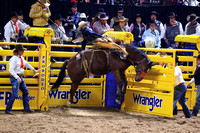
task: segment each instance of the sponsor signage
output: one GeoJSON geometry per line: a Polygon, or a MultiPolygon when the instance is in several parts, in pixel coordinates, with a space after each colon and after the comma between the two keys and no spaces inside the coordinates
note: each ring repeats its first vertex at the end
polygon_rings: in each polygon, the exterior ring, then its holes
{"type": "Polygon", "coordinates": [[[148,91],[132,90],[128,89],[125,95],[125,110],[127,110],[139,112],[151,114],[164,116],[169,117],[173,117],[173,97],[169,96],[171,95],[167,93],[150,92],[148,91]]]}

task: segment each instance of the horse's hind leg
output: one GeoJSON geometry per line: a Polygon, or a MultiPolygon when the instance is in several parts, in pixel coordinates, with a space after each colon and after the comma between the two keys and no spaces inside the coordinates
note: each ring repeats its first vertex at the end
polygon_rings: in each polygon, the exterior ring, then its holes
{"type": "Polygon", "coordinates": [[[79,83],[73,83],[73,81],[71,86],[70,93],[70,101],[66,104],[69,106],[71,104],[73,104],[73,99],[76,91],[79,85],[79,83]]]}
{"type": "Polygon", "coordinates": [[[121,75],[119,71],[114,71],[116,72],[113,72],[117,85],[117,91],[116,98],[116,102],[119,104],[121,104],[121,100],[123,96],[122,91],[122,80],[121,82],[122,78],[121,80],[121,75]]]}
{"type": "Polygon", "coordinates": [[[124,71],[123,73],[122,71],[121,75],[123,82],[123,84],[122,91],[123,97],[126,92],[127,84],[127,79],[124,71]]]}

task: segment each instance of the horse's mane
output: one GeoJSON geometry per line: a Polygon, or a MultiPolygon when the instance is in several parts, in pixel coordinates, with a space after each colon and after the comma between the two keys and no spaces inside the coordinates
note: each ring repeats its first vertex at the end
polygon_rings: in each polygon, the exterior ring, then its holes
{"type": "Polygon", "coordinates": [[[136,47],[129,44],[123,44],[121,45],[127,48],[128,49],[132,49],[130,50],[134,51],[144,57],[147,58],[147,56],[145,52],[144,51],[137,48],[136,47]]]}

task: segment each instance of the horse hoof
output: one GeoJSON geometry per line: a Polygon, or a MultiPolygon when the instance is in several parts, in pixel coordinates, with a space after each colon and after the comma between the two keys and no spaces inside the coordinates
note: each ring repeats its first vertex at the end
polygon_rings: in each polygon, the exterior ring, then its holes
{"type": "Polygon", "coordinates": [[[67,107],[70,107],[71,103],[69,100],[67,103],[67,107]]]}
{"type": "Polygon", "coordinates": [[[115,99],[116,103],[121,104],[120,100],[116,99],[116,101],[115,99]]]}

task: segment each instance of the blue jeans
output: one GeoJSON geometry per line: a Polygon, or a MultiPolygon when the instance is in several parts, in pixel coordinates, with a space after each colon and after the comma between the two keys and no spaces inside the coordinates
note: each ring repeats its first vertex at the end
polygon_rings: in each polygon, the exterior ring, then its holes
{"type": "Polygon", "coordinates": [[[185,83],[174,87],[174,97],[173,110],[175,115],[177,112],[177,106],[176,104],[178,101],[181,106],[182,106],[183,112],[184,113],[186,118],[190,118],[192,116],[190,111],[187,105],[185,100],[185,96],[187,89],[187,87],[185,83]]]}
{"type": "Polygon", "coordinates": [[[21,76],[21,81],[23,82],[19,83],[18,83],[17,79],[16,79],[12,76],[11,75],[10,80],[12,84],[12,93],[6,108],[6,112],[11,112],[13,104],[16,98],[18,97],[19,89],[22,91],[23,95],[23,99],[24,111],[28,111],[30,110],[29,101],[29,97],[28,99],[29,92],[27,88],[23,78],[21,76]]]}
{"type": "Polygon", "coordinates": [[[191,114],[196,115],[197,115],[199,111],[200,107],[200,85],[197,85],[197,90],[196,97],[196,101],[195,105],[193,109],[193,113],[191,114]]]}
{"type": "Polygon", "coordinates": [[[171,47],[172,44],[175,44],[175,41],[171,40],[168,40],[168,43],[166,45],[167,48],[171,47]]]}

